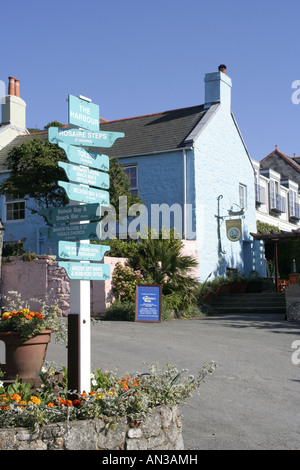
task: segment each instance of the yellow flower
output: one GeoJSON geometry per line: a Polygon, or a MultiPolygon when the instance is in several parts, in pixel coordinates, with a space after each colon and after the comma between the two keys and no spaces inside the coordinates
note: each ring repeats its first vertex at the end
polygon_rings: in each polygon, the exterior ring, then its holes
{"type": "Polygon", "coordinates": [[[37,405],[40,405],[41,401],[38,397],[32,396],[31,397],[29,403],[37,405]]]}
{"type": "Polygon", "coordinates": [[[2,316],[3,319],[9,319],[11,316],[12,315],[8,312],[4,312],[2,316]]]}

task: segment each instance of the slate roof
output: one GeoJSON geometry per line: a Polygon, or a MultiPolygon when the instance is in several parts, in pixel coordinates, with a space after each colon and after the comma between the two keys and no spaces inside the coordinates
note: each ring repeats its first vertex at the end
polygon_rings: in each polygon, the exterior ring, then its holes
{"type": "MultiPolygon", "coordinates": [[[[204,105],[190,107],[142,116],[112,121],[100,122],[100,130],[125,133],[125,137],[116,140],[114,144],[111,148],[105,149],[101,148],[99,151],[113,157],[128,156],[162,151],[172,149],[182,148],[186,145],[185,141],[205,115],[208,109],[204,109],[204,105]]],[[[47,139],[49,134],[46,131],[31,134],[21,135],[16,138],[0,151],[0,170],[5,170],[5,161],[11,148],[18,146],[30,139],[38,138],[47,139]]],[[[90,149],[94,151],[98,151],[95,147],[90,149]]]]}
{"type": "Polygon", "coordinates": [[[125,132],[125,138],[117,139],[112,148],[106,149],[104,153],[115,157],[134,155],[159,151],[181,148],[185,146],[185,140],[204,116],[207,111],[203,105],[191,107],[154,114],[107,122],[100,125],[100,129],[108,131],[119,132],[125,132]]]}
{"type": "Polygon", "coordinates": [[[260,165],[261,169],[266,169],[270,168],[277,172],[281,174],[281,180],[289,179],[299,184],[300,188],[300,170],[299,157],[294,158],[286,154],[281,152],[276,149],[270,154],[262,160],[261,159],[260,165]]]}

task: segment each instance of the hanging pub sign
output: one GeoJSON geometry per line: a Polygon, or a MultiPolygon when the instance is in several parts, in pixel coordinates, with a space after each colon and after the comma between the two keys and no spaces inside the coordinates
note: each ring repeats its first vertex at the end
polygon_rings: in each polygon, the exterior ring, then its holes
{"type": "Polygon", "coordinates": [[[230,220],[226,220],[226,233],[229,240],[233,242],[240,240],[242,234],[241,227],[241,219],[232,219],[230,220]]]}
{"type": "Polygon", "coordinates": [[[152,284],[151,285],[145,284],[147,285],[136,285],[136,295],[135,322],[161,322],[162,298],[162,289],[160,285],[156,285],[152,284]]]}

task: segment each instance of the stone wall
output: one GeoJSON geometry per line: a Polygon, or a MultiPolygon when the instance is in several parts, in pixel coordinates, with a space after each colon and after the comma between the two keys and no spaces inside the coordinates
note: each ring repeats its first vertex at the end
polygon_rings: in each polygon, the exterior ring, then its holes
{"type": "MultiPolygon", "coordinates": [[[[24,261],[22,257],[11,257],[3,259],[2,270],[1,295],[9,296],[8,291],[15,291],[19,292],[24,300],[29,300],[33,298],[37,298],[48,303],[50,303],[56,300],[58,307],[64,315],[68,315],[70,310],[69,301],[70,292],[69,285],[69,280],[64,269],[59,267],[55,257],[46,255],[44,256],[39,256],[31,261],[24,261]]],[[[111,279],[106,281],[91,281],[91,316],[97,316],[104,312],[105,308],[110,305],[112,300],[111,283],[111,279]]],[[[110,264],[112,273],[117,262],[124,264],[126,260],[124,258],[104,257],[103,263],[110,264]]],[[[41,304],[30,301],[30,305],[33,310],[38,310],[41,304]]],[[[6,301],[3,301],[4,306],[6,301]]]]}
{"type": "Polygon", "coordinates": [[[24,428],[18,428],[0,429],[0,450],[184,450],[182,434],[182,422],[179,416],[177,407],[170,407],[162,405],[151,411],[144,422],[134,426],[129,423],[125,417],[108,424],[104,419],[51,424],[43,427],[38,431],[32,432],[24,428]]]}

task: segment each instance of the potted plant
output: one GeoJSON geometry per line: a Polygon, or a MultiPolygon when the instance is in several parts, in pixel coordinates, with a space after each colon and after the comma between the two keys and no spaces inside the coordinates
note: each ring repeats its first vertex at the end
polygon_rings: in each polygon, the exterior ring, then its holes
{"type": "Polygon", "coordinates": [[[0,364],[0,368],[5,374],[5,380],[14,380],[17,376],[20,380],[36,378],[36,373],[40,371],[45,359],[48,345],[51,339],[51,334],[55,333],[57,340],[66,338],[66,326],[64,322],[57,321],[57,317],[61,315],[56,305],[48,306],[45,302],[41,302],[41,312],[36,312],[32,311],[26,302],[21,301],[21,296],[16,292],[10,292],[15,298],[7,298],[10,305],[5,310],[0,317],[0,341],[5,342],[6,356],[6,364],[0,364]]]}

